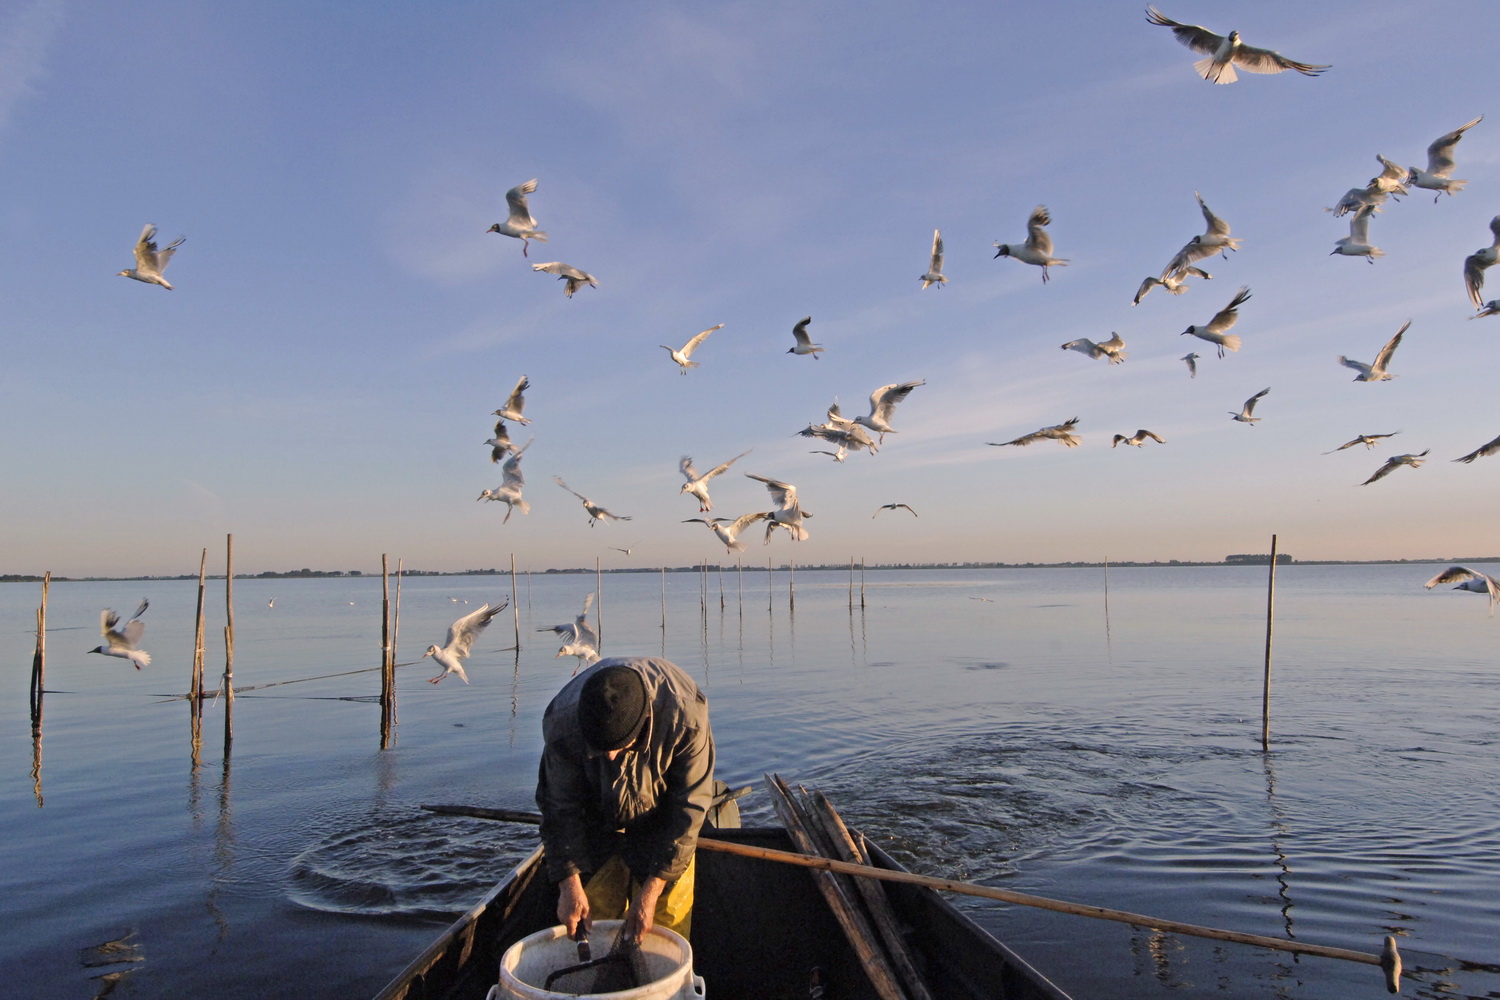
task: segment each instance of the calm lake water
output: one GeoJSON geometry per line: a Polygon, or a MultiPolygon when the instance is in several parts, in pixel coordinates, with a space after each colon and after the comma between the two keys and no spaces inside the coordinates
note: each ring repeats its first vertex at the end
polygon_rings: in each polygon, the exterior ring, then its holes
{"type": "MultiPolygon", "coordinates": [[[[796,573],[793,609],[785,571],[734,573],[699,575],[671,574],[654,574],[606,575],[601,607],[605,654],[662,653],[688,670],[709,693],[723,779],[758,787],[743,803],[746,823],[773,822],[762,772],[823,789],[844,814],[917,871],[1196,923],[1373,952],[1387,933],[1401,938],[1408,997],[1500,996],[1500,623],[1479,595],[1421,588],[1440,565],[1290,566],[1278,570],[1270,753],[1260,749],[1266,567],[867,572],[863,608],[846,572],[796,573]]],[[[424,801],[531,808],[542,708],[574,668],[540,627],[571,620],[594,585],[593,576],[549,574],[519,579],[520,653],[507,610],[481,639],[463,683],[428,684],[430,661],[400,669],[397,743],[379,750],[380,579],[236,581],[235,701],[227,750],[223,701],[209,706],[196,755],[186,701],[196,593],[195,582],[56,583],[51,589],[43,737],[33,740],[26,697],[40,585],[0,584],[0,712],[9,722],[0,736],[0,994],[31,998],[357,998],[368,996],[533,845],[535,831],[423,813],[424,801]],[[92,655],[100,608],[131,612],[144,595],[150,668],[92,655]]],[[[971,900],[959,904],[1076,997],[1345,997],[1385,995],[1378,970],[1368,966],[1145,932],[1123,925],[971,900]]],[[[399,661],[412,661],[462,613],[511,593],[509,577],[412,578],[403,582],[399,661]]],[[[222,635],[222,580],[210,600],[209,634],[222,635]]],[[[209,676],[222,671],[222,640],[209,642],[209,676]]]]}

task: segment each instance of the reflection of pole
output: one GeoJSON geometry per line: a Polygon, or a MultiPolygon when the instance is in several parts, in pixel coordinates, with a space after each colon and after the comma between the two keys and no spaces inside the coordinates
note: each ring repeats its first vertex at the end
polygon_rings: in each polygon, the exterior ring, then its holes
{"type": "Polygon", "coordinates": [[[1291,871],[1287,857],[1282,849],[1279,838],[1285,834],[1285,822],[1276,802],[1274,773],[1270,753],[1263,753],[1263,762],[1267,783],[1267,798],[1270,809],[1272,832],[1271,847],[1279,870],[1276,877],[1279,887],[1278,891],[1282,901],[1281,911],[1283,918],[1286,938],[1294,939],[1292,912],[1293,904],[1290,894],[1289,882],[1291,871]]]}
{"type": "Polygon", "coordinates": [[[1268,748],[1270,727],[1270,692],[1272,661],[1272,650],[1276,567],[1277,559],[1277,536],[1273,533],[1271,541],[1270,563],[1268,577],[1268,594],[1263,691],[1263,711],[1262,742],[1263,748],[1268,748]]]}

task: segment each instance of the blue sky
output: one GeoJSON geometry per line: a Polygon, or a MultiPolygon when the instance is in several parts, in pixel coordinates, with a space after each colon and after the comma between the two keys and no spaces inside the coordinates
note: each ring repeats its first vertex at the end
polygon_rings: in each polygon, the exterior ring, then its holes
{"type": "Polygon", "coordinates": [[[189,573],[233,531],[239,570],[374,568],[382,551],[426,570],[497,566],[650,566],[727,558],[679,490],[679,456],[705,467],[754,449],[711,487],[717,515],[768,508],[754,473],[795,483],[812,517],[808,542],[752,540],[748,561],[1210,559],[1280,544],[1298,558],[1440,557],[1497,551],[1489,508],[1500,484],[1500,456],[1463,466],[1452,460],[1500,434],[1493,382],[1500,318],[1471,321],[1460,270],[1500,209],[1500,113],[1474,127],[1456,148],[1463,193],[1390,202],[1370,227],[1381,261],[1328,256],[1348,225],[1322,210],[1378,172],[1375,154],[1424,165],[1427,144],[1489,108],[1493,5],[1232,3],[1164,2],[1164,14],[1332,68],[1317,79],[1286,73],[1215,87],[1193,75],[1194,54],[1144,18],[1144,4],[213,4],[172,1],[130,8],[19,0],[0,8],[0,215],[6,288],[1,572],[189,573]],[[884,449],[836,465],[795,434],[838,397],[850,414],[881,384],[926,379],[898,409],[884,449]],[[529,377],[526,515],[474,500],[501,479],[484,446],[497,408],[521,373],[529,377]],[[1245,243],[1182,296],[1131,297],[1202,225],[1196,190],[1245,243]],[[187,240],[168,271],[175,292],[116,277],[144,222],[187,240]],[[1044,286],[1038,269],[993,256],[993,241],[1020,242],[1033,205],[1049,206],[1057,255],[1072,259],[1044,286]],[[503,191],[536,176],[532,211],[552,241],[531,247],[484,231],[503,216],[503,191]],[[1212,317],[1245,284],[1241,350],[1221,361],[1181,330],[1212,317]],[[1337,355],[1367,360],[1410,318],[1391,382],[1355,385],[1337,355]],[[1084,446],[986,447],[1078,415],[1084,446]],[[1111,368],[1058,345],[1119,331],[1130,360],[1111,368]],[[570,299],[530,262],[570,262],[600,279],[570,299]],[[660,350],[720,322],[685,378],[660,350]],[[947,287],[920,290],[933,227],[945,233],[947,287]],[[633,521],[595,527],[553,475],[633,521]],[[1389,455],[1428,449],[1429,464],[1358,487],[1389,455]],[[821,359],[787,355],[793,323],[810,313],[821,359]],[[1110,449],[1111,436],[1146,427],[1167,438],[1164,446],[1110,449]],[[1381,447],[1322,454],[1358,434],[1399,432],[1381,447]],[[1249,395],[1270,386],[1252,427],[1228,419],[1249,395]],[[1178,359],[1191,348],[1204,356],[1194,380],[1178,359]],[[870,513],[899,500],[921,516],[870,513]]]}

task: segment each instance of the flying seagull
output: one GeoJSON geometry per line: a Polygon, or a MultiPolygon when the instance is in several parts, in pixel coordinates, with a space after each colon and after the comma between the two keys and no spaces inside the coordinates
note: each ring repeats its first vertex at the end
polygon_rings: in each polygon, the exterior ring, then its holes
{"type": "Polygon", "coordinates": [[[1377,153],[1377,160],[1383,167],[1382,173],[1373,177],[1364,188],[1351,188],[1330,211],[1336,217],[1366,208],[1376,211],[1392,196],[1410,194],[1406,182],[1411,171],[1377,153]]]}
{"type": "Polygon", "coordinates": [[[1330,254],[1364,258],[1373,265],[1375,258],[1384,256],[1384,251],[1369,242],[1369,222],[1374,211],[1374,207],[1365,207],[1351,215],[1349,235],[1336,241],[1335,249],[1330,254]]]}
{"type": "Polygon", "coordinates": [[[617,521],[626,520],[631,520],[631,517],[616,515],[601,506],[594,503],[587,497],[573,490],[559,477],[554,475],[553,478],[556,483],[582,501],[583,506],[589,515],[589,526],[593,527],[596,522],[613,520],[617,521]]]}
{"type": "Polygon", "coordinates": [[[794,541],[806,540],[809,536],[802,519],[814,516],[801,508],[796,487],[787,483],[754,474],[745,474],[749,477],[766,485],[776,509],[767,514],[768,521],[766,529],[765,539],[767,543],[776,527],[783,527],[791,536],[794,541]]]}
{"type": "Polygon", "coordinates": [[[1190,378],[1196,378],[1197,371],[1197,367],[1196,363],[1200,356],[1191,352],[1180,359],[1186,364],[1190,374],[1190,378]]]}
{"type": "Polygon", "coordinates": [[[1481,294],[1485,271],[1500,259],[1500,215],[1496,215],[1490,222],[1490,229],[1494,237],[1491,245],[1477,250],[1466,258],[1464,265],[1464,281],[1470,300],[1476,309],[1482,309],[1484,305],[1481,294]]]}
{"type": "Polygon", "coordinates": [[[785,353],[793,353],[797,355],[811,355],[818,361],[818,354],[826,349],[822,346],[813,343],[807,329],[812,317],[808,315],[795,324],[793,330],[795,345],[785,353]]]}
{"type": "Polygon", "coordinates": [[[1391,379],[1395,377],[1387,371],[1387,367],[1404,334],[1412,323],[1409,319],[1383,347],[1372,364],[1368,364],[1350,360],[1344,356],[1338,356],[1338,363],[1359,372],[1354,381],[1372,382],[1391,379]]]}
{"type": "Polygon", "coordinates": [[[173,286],[165,280],[162,274],[177,250],[185,241],[185,237],[180,237],[164,249],[158,250],[155,241],[157,228],[153,223],[146,224],[134,249],[135,267],[120,271],[116,276],[125,276],[146,283],[159,285],[169,290],[173,290],[173,286]]]}
{"type": "Polygon", "coordinates": [[[1500,437],[1497,437],[1472,452],[1452,461],[1468,464],[1482,457],[1488,457],[1500,450],[1500,437]]]}
{"type": "Polygon", "coordinates": [[[690,339],[680,350],[667,345],[659,345],[670,354],[671,358],[679,367],[679,373],[685,375],[690,368],[700,367],[699,363],[689,360],[692,354],[708,336],[726,324],[720,323],[701,332],[690,339]]]}
{"type": "Polygon", "coordinates": [[[571,298],[575,292],[585,284],[594,287],[598,286],[597,280],[590,274],[563,262],[547,262],[532,265],[534,271],[550,273],[558,276],[560,280],[565,280],[565,295],[571,298]]]}
{"type": "Polygon", "coordinates": [[[1475,315],[1467,318],[1473,319],[1500,314],[1500,299],[1488,301],[1475,315]]]}
{"type": "Polygon", "coordinates": [[[149,600],[143,599],[135,614],[122,625],[118,614],[110,608],[101,611],[101,634],[107,642],[87,652],[129,659],[138,670],[151,663],[151,655],[139,648],[144,632],[144,624],[140,618],[149,606],[149,600]]]}
{"type": "Polygon", "coordinates": [[[1241,339],[1238,335],[1226,333],[1238,320],[1238,307],[1251,297],[1249,287],[1245,286],[1240,288],[1236,295],[1226,307],[1218,312],[1209,323],[1201,327],[1196,325],[1189,326],[1181,335],[1192,335],[1216,345],[1221,359],[1225,356],[1225,351],[1238,351],[1241,345],[1241,339]]]}
{"type": "Polygon", "coordinates": [[[1108,359],[1110,366],[1122,363],[1128,356],[1124,349],[1125,343],[1117,332],[1113,332],[1110,340],[1096,343],[1086,338],[1077,339],[1061,345],[1061,349],[1077,351],[1093,359],[1108,359]]]}
{"type": "Polygon", "coordinates": [[[1267,387],[1246,400],[1239,412],[1230,411],[1233,420],[1250,424],[1257,422],[1262,418],[1256,418],[1251,415],[1257,402],[1269,392],[1271,388],[1267,387]]]}
{"type": "Polygon", "coordinates": [[[1490,615],[1494,614],[1496,604],[1500,601],[1500,580],[1487,574],[1461,566],[1454,565],[1438,574],[1424,584],[1428,590],[1440,584],[1458,582],[1457,586],[1452,589],[1485,594],[1489,597],[1490,615]]]}
{"type": "Polygon", "coordinates": [[[1415,166],[1409,169],[1408,183],[1413,186],[1435,191],[1434,204],[1445,191],[1451,196],[1464,188],[1468,182],[1461,179],[1453,179],[1450,175],[1456,164],[1452,157],[1454,148],[1466,131],[1484,119],[1482,115],[1435,140],[1428,148],[1428,165],[1425,171],[1415,166]]]}
{"type": "MultiPolygon", "coordinates": [[[[1238,251],[1243,240],[1230,236],[1230,226],[1210,210],[1199,192],[1194,192],[1205,221],[1205,232],[1191,238],[1174,256],[1160,274],[1159,281],[1166,282],[1170,279],[1184,280],[1189,271],[1189,266],[1216,254],[1226,257],[1229,251],[1238,251]]],[[[1210,277],[1200,271],[1199,276],[1210,277]]]]}
{"type": "Polygon", "coordinates": [[[679,463],[679,470],[686,480],[680,489],[680,493],[690,494],[699,500],[700,513],[711,511],[712,506],[708,491],[708,482],[725,471],[736,461],[750,452],[747,450],[700,475],[694,467],[691,457],[683,456],[679,463]]]}
{"type": "Polygon", "coordinates": [[[500,501],[507,504],[508,509],[502,524],[507,523],[512,513],[518,508],[523,515],[529,513],[530,504],[522,498],[524,479],[520,466],[522,455],[532,442],[534,437],[519,449],[512,449],[512,454],[502,467],[502,484],[494,490],[485,489],[476,500],[500,501]]]}
{"type": "Polygon", "coordinates": [[[492,413],[504,420],[510,420],[523,425],[528,424],[532,421],[522,415],[525,405],[524,393],[529,387],[529,378],[523,374],[516,384],[504,405],[492,413]]]}
{"type": "Polygon", "coordinates": [[[1081,438],[1072,434],[1080,418],[1076,417],[1057,425],[1042,428],[1036,431],[1013,440],[1001,443],[986,442],[986,444],[999,447],[1015,445],[1023,447],[1040,440],[1049,439],[1059,440],[1064,446],[1071,448],[1081,445],[1081,438]]]}
{"type": "Polygon", "coordinates": [[[929,269],[920,278],[923,290],[934,284],[945,285],[948,279],[942,274],[943,260],[943,243],[939,229],[934,229],[929,269]]]}
{"type": "Polygon", "coordinates": [[[1122,443],[1140,448],[1144,446],[1147,439],[1153,440],[1159,443],[1165,443],[1164,439],[1150,430],[1144,429],[1138,429],[1133,436],[1127,437],[1121,434],[1115,434],[1112,443],[1112,449],[1122,443]]]}
{"type": "MultiPolygon", "coordinates": [[[[870,395],[870,411],[868,416],[857,416],[852,419],[854,423],[877,433],[882,444],[886,433],[896,433],[889,423],[896,405],[905,399],[914,388],[924,385],[926,380],[915,380],[903,383],[885,385],[878,388],[870,395]]],[[[829,412],[831,419],[837,406],[837,402],[829,412]]]]}
{"type": "Polygon", "coordinates": [[[1180,23],[1164,16],[1152,6],[1147,6],[1147,21],[1155,25],[1169,27],[1180,42],[1194,51],[1208,55],[1194,63],[1194,70],[1205,79],[1216,84],[1231,84],[1238,79],[1235,67],[1257,74],[1275,74],[1291,69],[1308,76],[1319,75],[1330,66],[1309,64],[1291,60],[1274,51],[1242,44],[1239,31],[1231,31],[1228,36],[1221,36],[1200,26],[1180,23]]]}
{"type": "Polygon", "coordinates": [[[544,242],[548,239],[547,233],[538,230],[536,221],[530,214],[526,196],[537,189],[537,179],[532,179],[508,190],[505,196],[508,207],[508,217],[505,222],[492,225],[487,231],[521,239],[523,252],[523,256],[528,256],[529,241],[533,239],[544,242]]]}
{"type": "Polygon", "coordinates": [[[428,679],[430,683],[437,684],[451,674],[455,674],[467,685],[469,681],[460,660],[469,656],[475,638],[487,627],[494,616],[507,607],[508,599],[503,597],[493,609],[487,603],[477,610],[458,619],[449,626],[444,646],[430,645],[424,653],[423,658],[430,656],[444,669],[439,675],[428,679]]]}
{"type": "Polygon", "coordinates": [[[1359,444],[1363,444],[1368,450],[1373,448],[1377,440],[1386,439],[1400,433],[1400,431],[1384,434],[1360,435],[1353,439],[1324,454],[1332,454],[1340,450],[1345,450],[1359,444]]]}
{"type": "Polygon", "coordinates": [[[491,458],[492,464],[499,463],[513,447],[503,418],[495,424],[493,437],[482,443],[491,447],[491,458]]]}
{"type": "Polygon", "coordinates": [[[710,529],[726,546],[729,552],[744,552],[747,544],[738,540],[739,534],[753,522],[771,517],[770,512],[753,512],[732,520],[725,518],[704,519],[700,518],[685,519],[682,523],[701,523],[707,525],[710,529]]]}
{"type": "Polygon", "coordinates": [[[844,462],[847,455],[847,447],[842,445],[835,451],[830,451],[823,449],[810,450],[809,454],[824,454],[832,457],[834,461],[840,463],[844,462]]]}
{"type": "Polygon", "coordinates": [[[1397,455],[1392,457],[1368,479],[1360,485],[1368,485],[1384,477],[1402,465],[1408,465],[1414,468],[1420,467],[1423,463],[1423,458],[1429,453],[1430,449],[1426,449],[1422,453],[1397,455]]]}
{"type": "Polygon", "coordinates": [[[563,639],[563,644],[558,650],[554,657],[575,656],[578,660],[574,673],[599,659],[598,652],[599,640],[597,632],[588,622],[588,615],[595,596],[594,592],[589,592],[586,596],[582,611],[573,621],[555,626],[538,628],[538,631],[552,631],[563,639]]]}
{"type": "Polygon", "coordinates": [[[1160,287],[1174,295],[1182,295],[1187,289],[1187,276],[1194,276],[1211,281],[1212,275],[1193,265],[1186,265],[1178,269],[1172,269],[1169,264],[1169,272],[1163,277],[1147,276],[1142,282],[1133,300],[1133,305],[1137,305],[1153,288],[1160,287]]]}
{"type": "Polygon", "coordinates": [[[872,520],[883,511],[888,510],[906,509],[914,517],[918,517],[917,513],[908,505],[904,503],[891,503],[880,506],[872,515],[872,520]]]}
{"type": "Polygon", "coordinates": [[[1029,216],[1027,224],[1028,235],[1024,244],[1007,244],[996,242],[992,244],[997,250],[995,257],[1009,256],[1024,263],[1041,266],[1043,283],[1050,280],[1049,267],[1053,265],[1066,266],[1070,260],[1052,257],[1053,245],[1051,237],[1043,228],[1052,222],[1046,206],[1038,205],[1029,216]]]}

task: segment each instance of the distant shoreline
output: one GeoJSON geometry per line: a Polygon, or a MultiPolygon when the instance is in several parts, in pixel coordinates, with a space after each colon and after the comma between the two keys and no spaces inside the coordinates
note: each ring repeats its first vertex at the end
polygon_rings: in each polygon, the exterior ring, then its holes
{"type": "MultiPolygon", "coordinates": [[[[1265,566],[1270,562],[1268,555],[1235,557],[1231,560],[1209,561],[1188,561],[1184,560],[1103,562],[1099,561],[1036,562],[1016,563],[992,562],[884,563],[861,565],[860,570],[872,572],[899,570],[991,570],[995,569],[1209,567],[1265,566]]],[[[1283,555],[1278,557],[1279,566],[1440,564],[1459,565],[1500,562],[1500,556],[1408,559],[1334,560],[1295,560],[1283,555]]],[[[234,575],[236,580],[352,579],[379,578],[379,572],[349,571],[317,571],[305,570],[234,575]]],[[[700,572],[700,564],[687,565],[597,569],[589,567],[561,568],[527,571],[541,575],[560,575],[700,572]]],[[[197,573],[166,576],[89,576],[81,577],[51,576],[52,582],[104,582],[197,580],[197,573]]],[[[510,570],[491,568],[447,572],[405,569],[403,577],[424,577],[506,576],[510,570]]],[[[850,563],[794,565],[797,571],[847,571],[853,569],[850,563]]],[[[28,574],[0,574],[0,583],[41,583],[43,576],[28,574]]],[[[744,565],[746,572],[767,572],[768,566],[744,565]]],[[[224,574],[209,574],[206,579],[223,580],[224,574]]],[[[786,571],[787,563],[769,569],[786,571]]]]}

